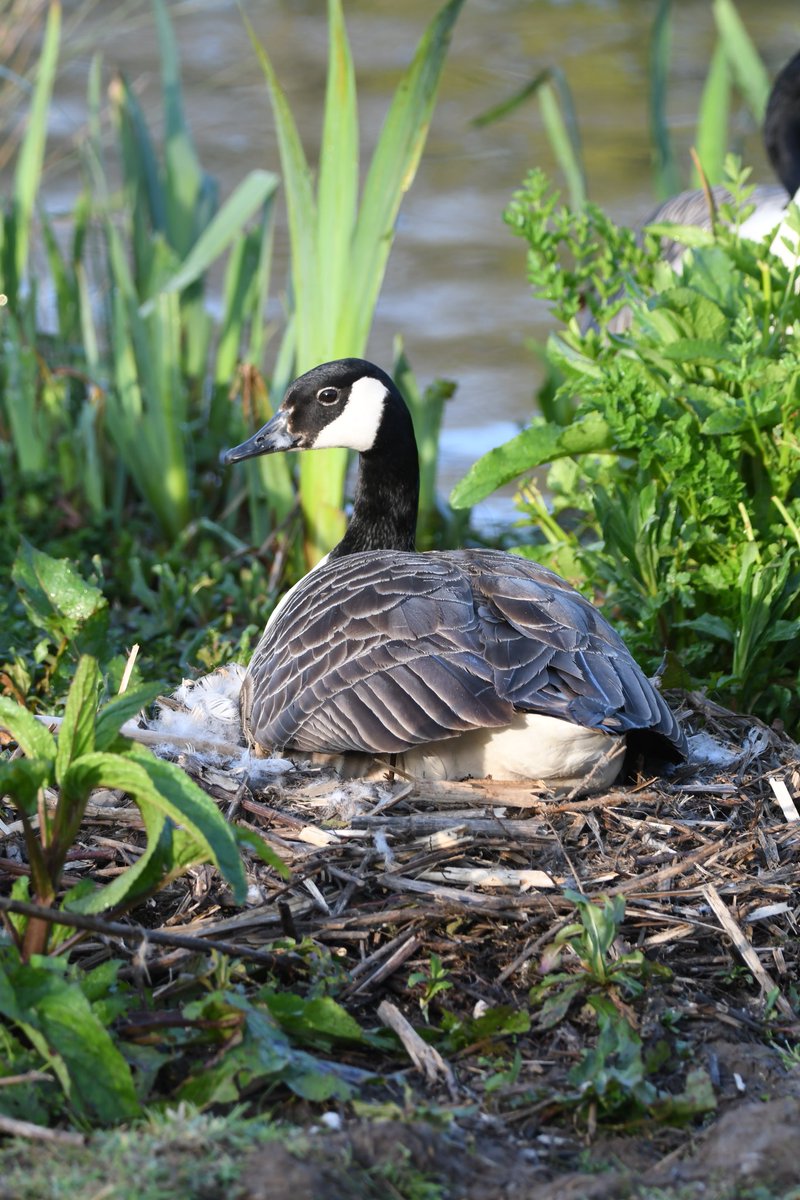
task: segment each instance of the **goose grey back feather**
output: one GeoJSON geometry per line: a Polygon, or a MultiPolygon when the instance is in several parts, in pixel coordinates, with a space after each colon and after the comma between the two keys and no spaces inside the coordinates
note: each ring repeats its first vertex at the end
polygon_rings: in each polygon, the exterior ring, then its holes
{"type": "Polygon", "coordinates": [[[356,553],[324,563],[297,584],[263,635],[250,663],[242,692],[242,719],[251,739],[260,746],[308,751],[392,753],[475,729],[507,727],[517,710],[542,713],[613,733],[648,729],[683,754],[686,745],[676,720],[609,624],[583,597],[552,572],[528,560],[499,551],[465,550],[433,553],[391,551],[356,553]]]}

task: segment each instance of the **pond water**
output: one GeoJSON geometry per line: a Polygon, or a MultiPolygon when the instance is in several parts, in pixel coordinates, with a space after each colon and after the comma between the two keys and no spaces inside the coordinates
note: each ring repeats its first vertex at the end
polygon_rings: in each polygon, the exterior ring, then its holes
{"type": "MultiPolygon", "coordinates": [[[[531,415],[539,370],[526,341],[545,338],[550,324],[545,306],[532,301],[525,279],[524,247],[502,223],[502,210],[530,166],[555,169],[535,101],[490,127],[476,128],[471,119],[514,93],[545,65],[561,66],[573,92],[582,135],[590,198],[605,205],[618,220],[636,221],[654,202],[648,136],[648,36],[657,4],[650,0],[467,0],[456,28],[436,112],[418,176],[405,201],[370,344],[369,356],[390,367],[392,339],[399,332],[422,384],[439,375],[455,379],[459,388],[446,413],[440,483],[446,492],[476,457],[517,431],[531,415]]],[[[171,5],[183,63],[186,108],[204,167],[220,179],[224,195],[254,166],[280,170],[266,90],[234,0],[195,0],[171,5]]],[[[58,87],[54,137],[71,140],[84,122],[87,64],[94,49],[135,81],[147,111],[157,118],[159,103],[157,46],[148,4],[102,0],[75,32],[58,87]]],[[[324,0],[244,0],[244,5],[289,94],[310,157],[315,153],[323,106],[327,31],[324,0]]],[[[434,7],[430,0],[345,0],[345,11],[357,69],[363,142],[371,151],[390,95],[434,7]]],[[[681,164],[687,163],[698,103],[715,37],[710,0],[676,0],[669,115],[681,164]]],[[[797,0],[739,1],[739,10],[772,76],[800,44],[797,0]]],[[[737,121],[738,147],[761,179],[770,179],[757,131],[743,114],[737,121]]],[[[64,196],[75,188],[68,174],[55,183],[64,196]]],[[[66,0],[67,16],[79,8],[79,0],[66,0]]],[[[274,279],[282,279],[280,253],[274,279]]]]}

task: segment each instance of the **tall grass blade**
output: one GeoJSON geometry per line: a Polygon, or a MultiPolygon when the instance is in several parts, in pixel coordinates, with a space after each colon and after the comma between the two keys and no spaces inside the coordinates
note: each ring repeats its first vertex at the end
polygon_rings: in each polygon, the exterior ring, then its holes
{"type": "Polygon", "coordinates": [[[186,256],[203,224],[199,210],[204,205],[209,184],[200,166],[184,114],[182,100],[179,55],[172,25],[163,0],[153,0],[161,60],[162,85],[164,102],[166,183],[166,215],[169,241],[182,259],[186,256]]]}
{"type": "Polygon", "coordinates": [[[426,139],[436,100],[441,74],[455,22],[464,0],[449,0],[433,19],[423,35],[411,64],[397,88],[371,161],[364,188],[352,253],[351,278],[355,300],[341,314],[339,344],[352,344],[354,353],[361,353],[366,344],[393,240],[394,226],[403,196],[413,181],[426,139]]]}
{"type": "MultiPolygon", "coordinates": [[[[183,262],[180,269],[161,285],[161,293],[180,292],[201,278],[212,264],[242,232],[243,226],[276,190],[280,179],[273,173],[256,169],[242,181],[199,236],[183,262]]],[[[155,302],[152,298],[143,305],[140,312],[145,316],[152,312],[155,302]]]]}
{"type": "MultiPolygon", "coordinates": [[[[245,15],[245,25],[264,74],[275,120],[286,200],[291,248],[291,271],[294,296],[314,296],[319,281],[317,276],[316,209],[312,185],[311,173],[288,101],[279,83],[270,59],[258,40],[250,22],[245,15]]],[[[310,303],[297,310],[296,347],[297,371],[312,367],[316,332],[313,312],[310,303]]]]}
{"type": "Polygon", "coordinates": [[[318,336],[319,350],[314,350],[322,360],[337,357],[337,324],[340,313],[347,303],[347,295],[350,285],[350,247],[355,224],[358,186],[359,136],[355,78],[349,43],[342,13],[341,0],[328,0],[329,46],[327,83],[319,170],[317,247],[325,259],[325,282],[317,299],[319,305],[318,336]]]}
{"type": "Polygon", "coordinates": [[[570,200],[570,206],[575,210],[582,208],[586,202],[586,184],[582,161],[577,121],[569,87],[561,70],[553,69],[550,73],[552,82],[544,81],[537,92],[545,129],[554,154],[565,178],[570,200]]]}
{"type": "MultiPolygon", "coordinates": [[[[288,212],[292,257],[294,371],[301,372],[328,358],[364,353],[392,242],[396,217],[404,194],[412,182],[424,146],[453,25],[464,0],[450,0],[431,21],[395,93],[368,170],[357,219],[350,215],[354,212],[357,168],[357,120],[355,86],[340,0],[329,0],[330,30],[327,105],[320,169],[320,190],[315,203],[310,171],[289,105],[277,79],[272,62],[245,18],[249,34],[264,73],[276,124],[288,212]]],[[[301,500],[306,532],[306,552],[310,564],[322,556],[344,530],[342,506],[346,461],[344,452],[332,451],[303,457],[300,466],[301,500]]],[[[275,381],[288,382],[276,370],[275,381]]]]}
{"type": "MultiPolygon", "coordinates": [[[[722,182],[724,175],[724,163],[727,150],[728,128],[730,112],[731,86],[731,76],[728,55],[722,41],[718,40],[712,58],[700,103],[695,144],[706,181],[713,186],[722,182]]],[[[704,185],[696,168],[692,172],[692,186],[699,188],[704,185]]]]}
{"type": "Polygon", "coordinates": [[[656,191],[659,197],[663,199],[679,191],[681,187],[681,179],[675,160],[670,137],[667,116],[668,73],[671,53],[671,0],[660,0],[652,30],[650,48],[650,99],[651,135],[655,158],[654,166],[656,191]]]}
{"type": "Polygon", "coordinates": [[[20,151],[15,172],[13,199],[15,249],[14,260],[15,278],[12,285],[6,284],[6,290],[14,298],[27,269],[32,217],[41,177],[47,131],[47,123],[58,57],[61,21],[61,0],[53,0],[49,9],[27,131],[20,151]]]}
{"type": "Polygon", "coordinates": [[[586,200],[586,183],[578,120],[571,91],[561,68],[548,67],[508,98],[474,119],[473,124],[482,127],[501,119],[517,109],[534,95],[538,97],[546,132],[555,156],[566,178],[572,209],[583,207],[586,200]]]}
{"type": "Polygon", "coordinates": [[[713,7],[714,18],[735,80],[756,120],[762,122],[771,87],[769,76],[732,0],[714,0],[713,7]]]}

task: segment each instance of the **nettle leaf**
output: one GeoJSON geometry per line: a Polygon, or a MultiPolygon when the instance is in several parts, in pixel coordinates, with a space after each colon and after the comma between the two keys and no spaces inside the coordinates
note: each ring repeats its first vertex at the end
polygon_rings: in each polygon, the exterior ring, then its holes
{"type": "Polygon", "coordinates": [[[100,676],[96,661],[88,656],[81,656],[67,698],[63,720],[59,731],[55,767],[56,779],[60,785],[71,760],[94,750],[95,742],[95,723],[100,676]]]}
{"type": "Polygon", "coordinates": [[[358,1023],[343,1007],[330,997],[317,997],[306,999],[293,993],[283,992],[278,993],[265,989],[259,995],[271,1013],[286,1031],[301,1040],[330,1043],[343,1040],[361,1042],[365,1040],[364,1033],[358,1023]]]}
{"type": "Polygon", "coordinates": [[[12,962],[6,957],[0,975],[0,1012],[24,1031],[54,1069],[69,1099],[80,1114],[94,1117],[107,1124],[132,1119],[139,1111],[130,1070],[77,982],[65,975],[66,964],[54,960],[34,960],[30,963],[12,962]]]}
{"type": "Polygon", "coordinates": [[[29,816],[33,816],[37,810],[37,800],[39,789],[51,782],[51,763],[41,760],[17,759],[12,761],[0,763],[0,796],[7,796],[19,810],[29,816]]]}
{"type": "Polygon", "coordinates": [[[107,750],[115,740],[121,728],[128,720],[132,720],[144,708],[150,705],[162,691],[161,683],[152,683],[130,688],[124,693],[115,697],[104,705],[97,715],[95,731],[95,745],[98,750],[107,750]]]}
{"type": "Polygon", "coordinates": [[[245,846],[259,856],[263,862],[272,868],[284,879],[290,878],[291,872],[286,864],[272,847],[267,843],[263,837],[254,830],[234,825],[233,832],[239,846],[245,846]]]}
{"type": "Polygon", "coordinates": [[[100,589],[86,582],[67,559],[54,559],[23,540],[12,568],[12,578],[18,589],[20,598],[32,623],[47,632],[56,640],[73,641],[81,637],[87,649],[100,640],[105,631],[107,623],[107,602],[100,589]]]}
{"type": "MultiPolygon", "coordinates": [[[[68,897],[65,901],[65,909],[79,913],[94,914],[123,906],[130,908],[133,904],[157,891],[168,875],[179,873],[187,865],[182,862],[176,866],[173,841],[174,828],[164,815],[153,807],[146,804],[140,807],[147,837],[145,851],[130,867],[102,888],[93,888],[87,893],[68,897]]],[[[202,849],[193,840],[194,854],[193,862],[203,859],[202,849]]]]}
{"type": "Polygon", "coordinates": [[[533,425],[503,445],[490,451],[475,463],[451,492],[450,503],[455,508],[470,507],[499,487],[527,471],[557,458],[574,454],[597,453],[611,449],[614,445],[611,430],[603,415],[591,411],[565,428],[550,422],[533,425]]]}
{"type": "Polygon", "coordinates": [[[149,805],[187,831],[198,842],[198,852],[217,866],[231,887],[237,903],[242,903],[246,897],[247,887],[243,867],[232,831],[209,796],[204,792],[177,766],[158,760],[143,747],[132,745],[122,754],[95,752],[73,762],[65,775],[64,787],[92,789],[102,786],[122,789],[132,797],[142,811],[149,805]]]}
{"type": "Polygon", "coordinates": [[[54,737],[36,717],[10,698],[0,696],[0,728],[9,733],[26,755],[30,758],[40,758],[44,760],[51,760],[55,759],[57,749],[54,737]]]}

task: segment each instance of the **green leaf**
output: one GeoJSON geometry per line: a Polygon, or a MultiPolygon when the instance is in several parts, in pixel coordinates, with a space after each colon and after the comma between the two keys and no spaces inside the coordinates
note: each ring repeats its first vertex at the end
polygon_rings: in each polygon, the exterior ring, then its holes
{"type": "Polygon", "coordinates": [[[48,116],[57,65],[61,20],[61,4],[56,0],[49,6],[28,127],[18,158],[14,181],[14,225],[16,285],[21,283],[27,268],[31,226],[36,199],[39,192],[46,140],[48,116]]]}
{"type": "Polygon", "coordinates": [[[100,676],[96,661],[88,656],[81,656],[67,698],[63,720],[58,735],[58,745],[55,763],[56,780],[60,785],[68,768],[73,759],[92,752],[95,747],[95,723],[100,676]]]}
{"type": "MultiPolygon", "coordinates": [[[[276,190],[279,180],[275,174],[262,170],[254,170],[237,187],[195,242],[181,266],[160,288],[161,293],[180,292],[203,276],[210,266],[241,233],[246,223],[276,190]]],[[[153,297],[140,307],[140,316],[145,317],[153,312],[156,302],[153,297]]]]}
{"type": "Polygon", "coordinates": [[[55,738],[36,717],[10,698],[0,695],[0,727],[9,733],[28,757],[32,759],[54,760],[57,750],[55,738]]]}
{"type": "Polygon", "coordinates": [[[649,65],[650,93],[650,115],[651,137],[655,159],[656,189],[659,196],[663,198],[676,193],[680,190],[681,182],[672,147],[667,114],[668,75],[671,56],[671,0],[659,0],[651,36],[649,65]]]}
{"type": "Polygon", "coordinates": [[[206,855],[220,870],[230,885],[237,903],[242,903],[246,897],[247,887],[244,871],[232,831],[209,796],[204,792],[177,766],[157,759],[143,747],[131,745],[124,755],[95,752],[72,763],[65,778],[63,787],[89,791],[100,786],[122,789],[127,792],[140,807],[150,804],[179,825],[183,826],[197,839],[206,855]]]}
{"type": "Polygon", "coordinates": [[[200,166],[183,110],[178,49],[169,15],[164,0],[153,0],[161,62],[161,75],[164,104],[166,177],[166,212],[169,241],[181,258],[185,258],[203,224],[200,215],[204,189],[209,184],[200,166]]]}
{"type": "MultiPolygon", "coordinates": [[[[176,864],[173,844],[174,834],[172,823],[151,804],[140,805],[147,840],[145,850],[124,872],[102,887],[69,899],[64,906],[67,911],[90,914],[94,914],[123,907],[129,908],[155,892],[164,884],[165,880],[179,874],[188,864],[183,862],[176,864]]],[[[196,852],[192,862],[200,861],[201,856],[196,852]]]]}
{"type": "Polygon", "coordinates": [[[292,875],[287,865],[274,850],[256,830],[238,826],[232,826],[234,836],[239,846],[245,846],[259,856],[261,860],[277,872],[284,879],[289,879],[292,875]]]}
{"type": "Polygon", "coordinates": [[[700,427],[700,432],[710,436],[720,436],[738,433],[747,427],[749,422],[747,413],[742,409],[732,404],[728,407],[718,409],[707,417],[700,427]]]}
{"type": "MultiPolygon", "coordinates": [[[[730,100],[730,76],[728,55],[724,43],[719,39],[714,51],[701,98],[695,143],[698,156],[706,181],[712,185],[721,183],[724,175],[724,164],[727,147],[730,100]]],[[[693,186],[700,187],[704,184],[695,166],[693,170],[693,186]]]]}
{"type": "Polygon", "coordinates": [[[484,498],[497,488],[537,466],[563,456],[606,451],[614,447],[611,429],[600,413],[591,412],[565,427],[549,423],[533,425],[503,445],[490,451],[475,463],[464,478],[454,487],[449,501],[454,508],[469,507],[484,498]]]}
{"type": "MultiPolygon", "coordinates": [[[[39,789],[52,782],[52,774],[51,763],[42,758],[36,759],[18,759],[0,762],[0,797],[8,797],[15,807],[28,816],[36,815],[39,789]]],[[[0,716],[0,728],[4,724],[0,716]]]]}
{"type": "MultiPolygon", "coordinates": [[[[359,155],[358,124],[355,79],[352,58],[340,0],[328,0],[328,28],[329,36],[328,71],[319,166],[317,248],[324,256],[325,284],[313,301],[319,311],[317,337],[322,350],[320,361],[337,355],[337,327],[342,311],[348,308],[348,293],[351,287],[351,247],[356,218],[359,155]]],[[[310,298],[296,297],[299,304],[307,303],[310,298]]]]}
{"type": "Polygon", "coordinates": [[[46,631],[56,640],[75,641],[83,633],[83,640],[91,644],[104,632],[107,613],[107,602],[99,589],[83,580],[68,559],[54,559],[23,540],[12,568],[12,578],[19,591],[20,598],[33,624],[46,631]]]}
{"type": "Polygon", "coordinates": [[[95,740],[96,748],[101,751],[109,749],[117,736],[121,727],[154,701],[161,693],[163,689],[161,683],[150,683],[127,689],[123,694],[116,696],[102,707],[97,715],[95,731],[95,740]]]}
{"type": "Polygon", "coordinates": [[[713,7],[714,18],[732,71],[738,86],[746,97],[752,113],[759,123],[763,120],[771,87],[769,76],[732,0],[714,0],[713,7]]]}
{"type": "Polygon", "coordinates": [[[107,1030],[103,1027],[77,982],[64,976],[66,964],[34,957],[30,964],[12,963],[7,954],[0,975],[0,1012],[27,1034],[54,1068],[53,1054],[62,1066],[56,1072],[69,1099],[79,1113],[95,1117],[106,1124],[133,1119],[140,1112],[130,1071],[107,1030]]]}

